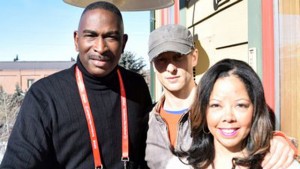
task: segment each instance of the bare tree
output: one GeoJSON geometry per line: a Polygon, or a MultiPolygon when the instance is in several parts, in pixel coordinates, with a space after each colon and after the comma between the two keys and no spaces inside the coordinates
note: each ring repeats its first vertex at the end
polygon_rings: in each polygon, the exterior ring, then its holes
{"type": "Polygon", "coordinates": [[[141,57],[137,58],[135,54],[134,53],[129,51],[125,51],[122,56],[119,62],[119,66],[120,65],[127,69],[140,74],[144,76],[145,76],[143,69],[146,65],[143,58],[141,57]]]}
{"type": "Polygon", "coordinates": [[[16,117],[19,111],[19,109],[22,103],[24,96],[23,92],[16,86],[16,91],[14,94],[10,95],[5,92],[2,90],[0,90],[0,141],[4,141],[7,140],[8,136],[9,136],[16,119],[16,117]]]}

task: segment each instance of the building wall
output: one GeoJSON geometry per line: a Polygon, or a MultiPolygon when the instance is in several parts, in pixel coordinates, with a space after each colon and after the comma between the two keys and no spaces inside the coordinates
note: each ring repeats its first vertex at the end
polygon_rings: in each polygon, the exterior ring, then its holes
{"type": "Polygon", "coordinates": [[[40,79],[50,75],[54,73],[70,67],[76,62],[74,61],[17,61],[15,62],[0,62],[0,86],[3,91],[9,94],[11,94],[15,93],[17,87],[23,91],[24,92],[28,91],[29,88],[32,84],[40,79]]]}
{"type": "Polygon", "coordinates": [[[40,79],[56,72],[60,70],[37,70],[31,69],[33,70],[1,70],[0,73],[0,85],[2,88],[2,90],[9,94],[13,94],[16,90],[17,85],[19,87],[25,92],[29,89],[30,85],[29,83],[28,85],[28,80],[33,80],[33,82],[37,81],[40,79]]]}
{"type": "Polygon", "coordinates": [[[197,78],[198,80],[201,76],[207,69],[209,67],[218,61],[225,58],[233,58],[241,60],[248,62],[248,23],[247,2],[246,0],[242,1],[238,0],[232,1],[220,1],[220,6],[216,9],[214,9],[214,1],[205,0],[207,1],[198,1],[194,2],[190,1],[187,5],[186,20],[186,25],[194,35],[198,50],[199,50],[199,59],[196,71],[197,78]]]}
{"type": "MultiPolygon", "coordinates": [[[[196,82],[198,82],[202,75],[211,65],[224,58],[236,58],[250,63],[248,56],[248,13],[247,0],[222,0],[216,5],[214,0],[207,0],[203,1],[197,0],[175,0],[175,5],[165,9],[155,11],[155,28],[165,24],[176,23],[186,26],[194,35],[196,46],[199,52],[198,64],[196,68],[196,82]],[[179,17],[172,17],[172,15],[179,15],[179,17]],[[174,12],[178,10],[181,12],[174,12]]],[[[162,94],[163,90],[158,80],[154,78],[155,82],[155,88],[152,95],[155,96],[154,100],[158,100],[162,94]]],[[[252,65],[256,67],[256,64],[252,65]]]]}

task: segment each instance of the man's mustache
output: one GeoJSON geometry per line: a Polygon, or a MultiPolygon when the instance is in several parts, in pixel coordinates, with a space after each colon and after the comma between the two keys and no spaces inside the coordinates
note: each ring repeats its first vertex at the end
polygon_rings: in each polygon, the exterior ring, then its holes
{"type": "Polygon", "coordinates": [[[111,57],[110,57],[106,55],[89,55],[89,59],[97,60],[102,61],[107,61],[111,60],[111,57]]]}

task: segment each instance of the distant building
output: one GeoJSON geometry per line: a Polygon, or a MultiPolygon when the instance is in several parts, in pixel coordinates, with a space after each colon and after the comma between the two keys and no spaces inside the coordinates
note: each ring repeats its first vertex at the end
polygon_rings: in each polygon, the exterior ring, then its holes
{"type": "Polygon", "coordinates": [[[0,62],[0,89],[4,91],[9,94],[13,94],[16,90],[17,86],[18,87],[23,91],[27,91],[32,84],[38,80],[42,78],[50,75],[61,70],[71,67],[76,62],[74,61],[17,61],[15,62],[0,62]]]}

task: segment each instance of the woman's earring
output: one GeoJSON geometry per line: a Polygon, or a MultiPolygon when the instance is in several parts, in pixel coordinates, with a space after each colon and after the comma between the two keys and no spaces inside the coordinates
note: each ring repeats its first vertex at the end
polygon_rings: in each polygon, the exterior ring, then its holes
{"type": "Polygon", "coordinates": [[[196,80],[195,81],[196,74],[196,69],[197,68],[193,67],[193,78],[195,82],[196,80]]]}
{"type": "Polygon", "coordinates": [[[209,129],[208,132],[204,130],[208,127],[203,127],[202,131],[203,129],[203,133],[207,134],[211,134],[210,133],[209,129]]]}

